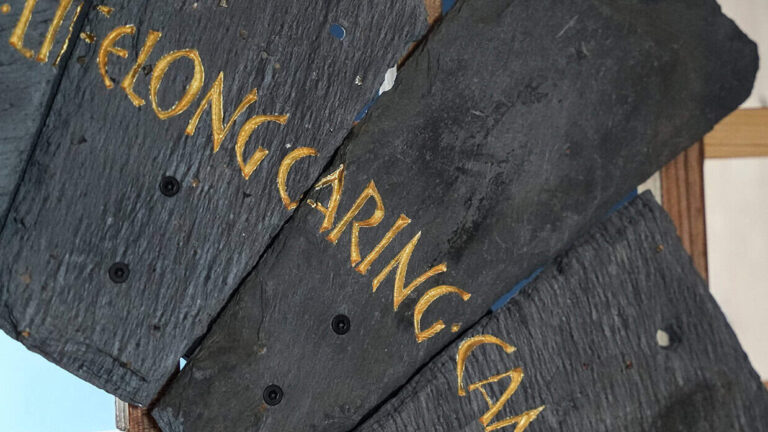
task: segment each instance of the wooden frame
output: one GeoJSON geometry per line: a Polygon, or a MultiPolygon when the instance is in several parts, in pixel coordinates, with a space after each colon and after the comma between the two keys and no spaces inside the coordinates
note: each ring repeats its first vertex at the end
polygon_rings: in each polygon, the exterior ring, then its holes
{"type": "Polygon", "coordinates": [[[768,107],[759,109],[741,109],[734,112],[723,120],[698,143],[679,156],[662,169],[661,174],[663,205],[673,220],[686,249],[692,257],[696,267],[705,279],[707,278],[707,257],[705,207],[703,192],[703,163],[706,158],[768,157],[768,107]]]}
{"type": "Polygon", "coordinates": [[[695,265],[704,278],[707,277],[706,226],[704,211],[705,207],[703,189],[703,163],[705,158],[753,157],[768,156],[768,108],[760,109],[741,109],[734,112],[719,123],[703,140],[684,152],[662,169],[661,176],[663,205],[674,221],[684,245],[691,256],[695,265]]]}
{"type": "Polygon", "coordinates": [[[685,248],[692,258],[695,266],[705,280],[708,276],[706,230],[704,199],[703,166],[704,156],[703,145],[699,142],[680,155],[662,169],[661,173],[662,201],[664,207],[674,222],[680,237],[685,248]]]}
{"type": "Polygon", "coordinates": [[[760,109],[745,109],[737,110],[722,121],[704,138],[704,157],[710,158],[749,157],[768,156],[768,108],[760,109]]]}

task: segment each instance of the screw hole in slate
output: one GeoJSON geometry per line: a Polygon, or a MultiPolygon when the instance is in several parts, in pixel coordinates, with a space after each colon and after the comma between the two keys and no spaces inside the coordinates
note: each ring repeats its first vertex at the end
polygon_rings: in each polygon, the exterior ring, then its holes
{"type": "Polygon", "coordinates": [[[335,333],[339,335],[344,335],[348,333],[351,327],[351,321],[346,315],[340,314],[333,318],[332,323],[332,328],[335,333]]]}
{"type": "Polygon", "coordinates": [[[178,194],[180,190],[180,184],[178,180],[174,177],[170,176],[164,176],[161,180],[159,187],[162,194],[167,197],[172,197],[178,194]]]}
{"type": "Polygon", "coordinates": [[[266,404],[270,406],[275,406],[279,404],[282,400],[283,396],[283,390],[278,386],[273,384],[266,387],[263,393],[263,398],[266,404]]]}
{"type": "Polygon", "coordinates": [[[129,267],[126,263],[118,262],[109,267],[108,274],[111,281],[117,284],[121,284],[127,281],[129,277],[130,273],[129,267]]]}
{"type": "Polygon", "coordinates": [[[346,31],[344,27],[338,24],[331,24],[329,31],[332,36],[340,40],[344,39],[346,35],[346,31]]]}

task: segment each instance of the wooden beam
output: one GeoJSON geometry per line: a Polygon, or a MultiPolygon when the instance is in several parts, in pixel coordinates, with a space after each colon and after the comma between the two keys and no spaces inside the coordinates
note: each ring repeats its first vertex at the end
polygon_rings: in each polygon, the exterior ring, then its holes
{"type": "Polygon", "coordinates": [[[162,432],[154,420],[149,413],[149,410],[135,405],[129,405],[128,410],[128,428],[127,432],[162,432]]]}
{"type": "Polygon", "coordinates": [[[425,4],[427,12],[428,18],[428,23],[432,24],[441,16],[442,10],[442,0],[425,0],[425,4]]]}
{"type": "Polygon", "coordinates": [[[768,108],[760,109],[742,109],[734,112],[719,123],[704,139],[704,154],[706,158],[750,157],[763,156],[768,156],[768,108]]]}
{"type": "Polygon", "coordinates": [[[704,208],[703,177],[703,149],[701,143],[696,143],[663,168],[661,172],[662,180],[662,204],[676,225],[678,233],[686,250],[691,256],[695,266],[702,276],[707,280],[707,257],[706,228],[704,208]]]}
{"type": "Polygon", "coordinates": [[[122,431],[127,431],[129,426],[129,404],[123,401],[116,397],[115,400],[115,409],[116,413],[115,418],[115,422],[117,430],[122,431]]]}

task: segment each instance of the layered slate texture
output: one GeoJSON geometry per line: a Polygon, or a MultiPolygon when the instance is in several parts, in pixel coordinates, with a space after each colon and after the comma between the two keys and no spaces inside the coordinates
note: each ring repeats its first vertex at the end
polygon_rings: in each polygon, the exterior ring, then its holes
{"type": "MultiPolygon", "coordinates": [[[[57,58],[63,44],[54,45],[48,62],[43,63],[28,59],[9,46],[8,42],[23,9],[20,2],[15,2],[7,14],[0,14],[0,40],[3,44],[0,53],[0,93],[2,100],[0,107],[0,174],[0,226],[2,226],[28,158],[30,150],[44,120],[50,96],[57,82],[59,69],[52,64],[59,60],[58,67],[66,63],[67,57],[57,58]]],[[[25,45],[40,46],[53,17],[58,0],[39,0],[36,5],[37,14],[30,21],[25,45]]]]}
{"type": "Polygon", "coordinates": [[[404,384],[419,368],[486,313],[494,301],[540,265],[548,262],[608,212],[609,208],[681,150],[698,139],[749,94],[756,69],[755,46],[720,11],[715,1],[633,2],[629,1],[509,2],[478,0],[459,3],[437,26],[401,70],[395,88],[383,96],[343,144],[320,185],[299,208],[229,304],[153,413],[166,431],[255,430],[343,431],[351,429],[373,408],[404,384]],[[445,328],[419,344],[414,329],[417,302],[430,290],[441,285],[454,286],[472,295],[468,299],[452,293],[435,300],[422,315],[422,330],[443,319],[445,328]],[[366,258],[402,215],[410,219],[365,273],[352,258],[351,232],[358,231],[360,260],[366,258]],[[344,182],[333,229],[319,231],[334,202],[330,199],[334,175],[343,164],[344,182]],[[374,199],[367,199],[346,227],[342,223],[361,195],[373,180],[384,213],[377,225],[374,199]],[[397,266],[383,270],[409,243],[414,246],[400,287],[395,285],[397,266]],[[278,406],[267,406],[262,393],[270,385],[279,385],[285,396],[278,406]],[[336,315],[347,315],[352,326],[342,337],[331,329],[336,315]],[[342,226],[336,244],[325,239],[342,226]],[[424,280],[416,279],[430,269],[438,269],[424,280]]]}
{"type": "MultiPolygon", "coordinates": [[[[525,375],[516,392],[489,425],[537,407],[546,406],[528,428],[530,432],[561,431],[761,431],[768,425],[768,395],[726,320],[678,239],[673,222],[647,192],[590,231],[504,307],[481,321],[461,338],[491,334],[518,348],[510,355],[494,344],[476,349],[467,362],[464,385],[521,367],[525,375]]],[[[489,409],[479,389],[458,397],[456,352],[459,344],[455,343],[433,360],[355,432],[427,431],[431,432],[484,431],[478,419],[489,409]]],[[[508,377],[484,388],[495,401],[509,385],[508,377]]]]}
{"type": "MultiPolygon", "coordinates": [[[[299,147],[313,147],[319,155],[295,164],[287,189],[298,196],[312,184],[347,133],[356,114],[376,92],[386,71],[426,29],[426,14],[422,0],[400,0],[386,3],[350,0],[329,2],[247,1],[214,2],[114,0],[107,5],[115,10],[109,15],[87,7],[82,39],[73,40],[73,61],[69,63],[0,238],[0,328],[35,351],[90,382],[132,403],[148,403],[178,365],[179,359],[207,329],[210,322],[257,261],[266,245],[290,215],[277,193],[277,171],[284,156],[299,147]],[[161,121],[152,109],[149,88],[159,58],[182,48],[198,50],[205,73],[201,94],[182,115],[161,121]],[[258,100],[238,118],[217,154],[212,151],[210,107],[203,115],[193,136],[184,135],[186,125],[222,70],[225,125],[247,93],[258,88],[258,100]],[[246,182],[236,160],[235,139],[246,120],[256,115],[289,115],[285,126],[273,121],[259,126],[242,150],[246,162],[261,145],[269,153],[246,182]],[[127,51],[127,58],[108,53],[107,73],[116,86],[108,91],[95,61],[102,41],[113,28],[134,24],[136,32],[120,38],[114,46],[127,51]],[[137,109],[119,86],[134,64],[152,30],[162,34],[137,76],[134,90],[147,104],[137,109]],[[127,263],[130,275],[124,284],[114,284],[107,273],[113,263],[127,263]],[[180,192],[171,199],[161,194],[159,186],[163,177],[174,176],[180,184],[180,192]],[[335,23],[346,29],[344,40],[338,40],[328,30],[335,23]]],[[[193,75],[193,62],[186,56],[170,65],[157,94],[159,107],[167,111],[180,99],[193,75]]],[[[26,76],[3,75],[3,85],[26,86],[26,76]]],[[[51,9],[35,9],[33,19],[43,18],[51,9]]],[[[5,44],[2,54],[23,57],[5,44]]],[[[13,124],[2,124],[5,135],[15,129],[13,124]]]]}

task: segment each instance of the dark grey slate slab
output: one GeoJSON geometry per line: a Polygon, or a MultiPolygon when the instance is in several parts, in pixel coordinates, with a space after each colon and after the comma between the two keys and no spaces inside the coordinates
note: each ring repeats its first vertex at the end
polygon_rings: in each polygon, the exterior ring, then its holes
{"type": "MultiPolygon", "coordinates": [[[[300,207],[235,296],[153,413],[166,431],[348,430],[455,338],[454,323],[462,331],[481,318],[496,299],[540,265],[548,261],[607,213],[611,206],[681,150],[698,139],[749,94],[756,67],[755,46],[720,11],[715,1],[633,2],[629,1],[515,2],[460,1],[401,70],[394,90],[384,95],[347,140],[326,174],[345,166],[344,186],[333,229],[319,233],[325,215],[306,203],[300,207]],[[367,257],[403,213],[411,220],[364,276],[351,267],[350,223],[334,245],[325,238],[336,229],[371,180],[381,195],[385,214],[378,226],[359,228],[360,258],[367,257]],[[372,293],[372,284],[387,264],[420,232],[403,285],[445,262],[447,269],[418,286],[394,312],[394,269],[372,293]],[[437,299],[423,315],[423,329],[442,318],[446,327],[432,338],[418,344],[414,332],[414,309],[426,291],[440,285],[456,286],[472,295],[465,301],[455,293],[437,299]],[[269,407],[262,394],[269,385],[279,385],[284,395],[280,405],[269,407]],[[332,332],[331,323],[339,313],[351,319],[351,329],[343,337],[332,332]]],[[[308,196],[326,209],[329,205],[330,185],[308,196]]],[[[359,220],[375,216],[373,200],[361,209],[359,220]]]]}
{"type": "MultiPolygon", "coordinates": [[[[546,406],[526,430],[533,432],[556,431],[763,431],[768,425],[768,395],[719,308],[678,239],[673,223],[648,192],[597,226],[504,307],[481,321],[461,337],[462,341],[488,333],[517,348],[511,355],[495,344],[476,349],[467,360],[464,385],[522,367],[524,376],[517,390],[488,426],[539,407],[546,406]]],[[[427,431],[431,432],[484,431],[479,420],[489,409],[479,389],[458,396],[457,353],[461,342],[456,342],[437,356],[356,432],[427,431]]],[[[484,387],[495,402],[510,383],[509,377],[484,387]]],[[[516,430],[512,425],[500,430],[516,430]]]]}
{"type": "MultiPolygon", "coordinates": [[[[0,228],[4,222],[9,206],[29,156],[29,152],[41,127],[58,74],[67,59],[63,54],[56,67],[54,66],[67,35],[67,29],[77,7],[72,7],[53,47],[47,61],[39,62],[30,60],[19,51],[11,46],[9,41],[23,10],[22,2],[15,2],[6,13],[0,11],[0,87],[0,118],[2,122],[0,129],[0,228]]],[[[22,47],[30,49],[38,53],[58,5],[59,0],[39,0],[30,19],[22,47]]]]}
{"type": "MultiPolygon", "coordinates": [[[[385,3],[350,0],[327,2],[259,1],[150,1],[110,0],[111,16],[91,8],[69,65],[0,239],[0,328],[52,361],[127,401],[147,404],[175,369],[180,357],[202,334],[291,212],[285,209],[277,190],[277,169],[287,153],[304,146],[315,148],[318,156],[300,161],[290,173],[289,192],[297,197],[312,184],[349,130],[356,114],[377,91],[386,71],[426,29],[426,16],[422,0],[399,0],[385,3]],[[206,75],[199,96],[182,115],[161,121],[152,109],[149,88],[158,60],[168,52],[184,49],[197,49],[206,75]],[[185,136],[185,128],[221,70],[224,74],[224,118],[227,122],[246,94],[258,88],[258,100],[241,115],[218,152],[213,154],[209,111],[203,114],[194,136],[185,136]],[[270,121],[254,132],[244,151],[246,159],[261,145],[270,153],[246,182],[236,160],[235,139],[248,119],[256,115],[289,115],[286,125],[270,121]],[[119,85],[134,65],[152,30],[163,33],[137,78],[134,91],[147,102],[140,109],[134,106],[119,85]],[[107,72],[115,88],[107,90],[96,60],[101,43],[115,27],[135,24],[135,34],[128,33],[114,45],[127,50],[125,60],[115,53],[108,55],[107,72]],[[123,284],[112,283],[107,270],[118,261],[129,265],[129,279],[123,284]],[[162,177],[173,176],[180,182],[180,192],[170,199],[159,192],[162,177]],[[347,33],[342,41],[328,31],[332,24],[341,24],[347,33]]],[[[191,59],[183,58],[169,67],[159,91],[159,106],[168,110],[183,94],[194,73],[191,59]]]]}

